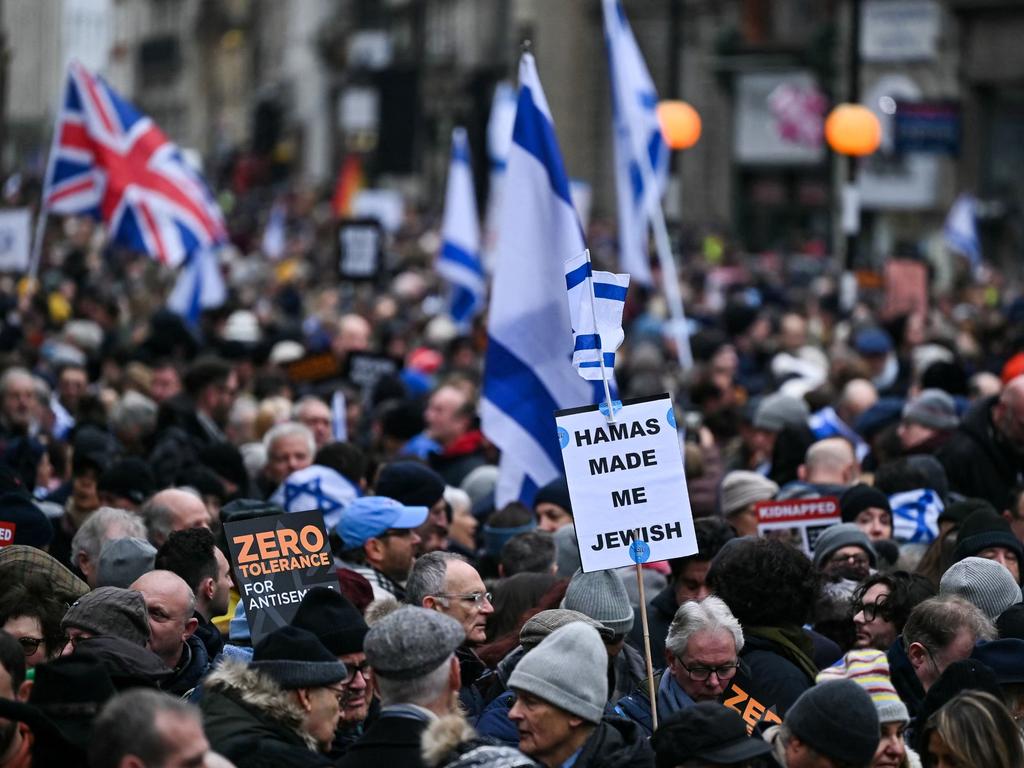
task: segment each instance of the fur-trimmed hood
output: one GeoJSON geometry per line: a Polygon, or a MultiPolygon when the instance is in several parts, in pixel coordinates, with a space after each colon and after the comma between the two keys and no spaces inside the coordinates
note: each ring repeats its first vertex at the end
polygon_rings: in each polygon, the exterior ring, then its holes
{"type": "Polygon", "coordinates": [[[215,750],[219,751],[217,744],[252,736],[258,739],[269,738],[304,746],[313,751],[317,750],[316,742],[302,727],[304,716],[299,706],[274,680],[240,662],[226,659],[204,681],[205,692],[201,705],[206,732],[215,750]]]}
{"type": "Polygon", "coordinates": [[[422,737],[421,746],[424,762],[430,768],[534,768],[538,764],[514,748],[495,744],[479,735],[461,714],[451,714],[440,718],[429,725],[422,737]]]}

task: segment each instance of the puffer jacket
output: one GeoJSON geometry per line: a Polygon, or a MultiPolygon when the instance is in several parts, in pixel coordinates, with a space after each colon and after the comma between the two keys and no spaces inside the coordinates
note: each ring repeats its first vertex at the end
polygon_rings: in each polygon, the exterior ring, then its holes
{"type": "Polygon", "coordinates": [[[205,732],[213,750],[225,756],[239,768],[269,768],[273,766],[331,766],[331,761],[317,751],[317,746],[311,737],[302,730],[303,714],[299,707],[272,679],[238,662],[226,660],[203,681],[205,691],[200,705],[205,732]]]}

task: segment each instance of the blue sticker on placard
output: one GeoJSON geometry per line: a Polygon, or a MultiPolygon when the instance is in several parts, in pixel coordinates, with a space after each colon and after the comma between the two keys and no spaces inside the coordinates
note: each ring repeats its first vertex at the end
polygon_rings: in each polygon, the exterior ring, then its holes
{"type": "Polygon", "coordinates": [[[673,429],[677,428],[676,418],[674,412],[674,408],[670,407],[667,413],[667,420],[669,424],[673,429]]]}
{"type": "Polygon", "coordinates": [[[645,541],[639,540],[635,540],[630,545],[629,551],[631,557],[635,563],[640,564],[644,563],[650,558],[651,550],[649,546],[645,541]]]}
{"type": "MultiPolygon", "coordinates": [[[[621,400],[612,400],[613,413],[617,413],[621,410],[623,406],[621,400]]],[[[608,406],[607,401],[602,401],[599,405],[599,409],[602,414],[607,417],[608,415],[608,406]]]]}
{"type": "Polygon", "coordinates": [[[570,440],[570,436],[567,430],[562,427],[558,427],[557,431],[558,433],[558,437],[561,448],[564,449],[568,446],[570,440]]]}

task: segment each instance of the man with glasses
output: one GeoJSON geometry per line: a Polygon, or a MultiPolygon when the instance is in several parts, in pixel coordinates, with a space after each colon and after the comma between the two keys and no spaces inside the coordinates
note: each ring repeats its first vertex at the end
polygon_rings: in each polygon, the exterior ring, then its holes
{"type": "Polygon", "coordinates": [[[876,552],[868,537],[855,523],[841,523],[829,527],[819,536],[814,548],[814,565],[830,580],[836,581],[846,579],[858,582],[866,578],[876,566],[876,552]]]}
{"type": "Polygon", "coordinates": [[[436,550],[418,558],[410,573],[407,585],[407,600],[410,604],[440,612],[458,621],[465,633],[465,641],[455,653],[459,661],[463,686],[460,692],[460,699],[470,714],[479,715],[482,710],[483,702],[473,684],[487,669],[473,649],[486,641],[486,628],[488,617],[494,613],[491,597],[476,569],[460,555],[436,550]]]}
{"type": "Polygon", "coordinates": [[[371,585],[374,600],[391,597],[400,601],[405,600],[406,592],[404,585],[415,558],[416,549],[420,540],[414,529],[426,522],[429,510],[422,506],[407,506],[385,496],[365,496],[354,500],[344,510],[334,532],[341,541],[340,565],[362,575],[371,585]]]}
{"type": "Polygon", "coordinates": [[[901,634],[912,609],[921,602],[935,594],[932,584],[923,576],[902,571],[888,573],[877,573],[870,576],[859,585],[853,595],[851,609],[856,632],[855,649],[871,648],[886,652],[901,634]]]}
{"type": "Polygon", "coordinates": [[[372,672],[364,654],[364,640],[369,628],[359,611],[345,596],[330,588],[315,587],[305,595],[292,621],[292,625],[313,633],[337,659],[345,664],[348,676],[341,683],[342,696],[339,701],[340,711],[338,726],[329,754],[332,759],[338,759],[346,753],[349,746],[361,737],[373,694],[372,672]]]}
{"type": "Polygon", "coordinates": [[[906,703],[912,718],[918,716],[926,693],[950,664],[969,657],[978,641],[996,639],[996,630],[991,621],[975,606],[961,597],[929,597],[912,610],[904,628],[902,636],[887,650],[893,683],[901,699],[906,703]]]}
{"type": "MultiPolygon", "coordinates": [[[[739,655],[744,643],[742,628],[724,602],[712,595],[699,602],[686,602],[679,607],[669,628],[665,643],[666,669],[655,676],[657,706],[659,723],[672,714],[704,701],[720,701],[722,695],[739,668],[739,655]]],[[[647,688],[645,683],[617,703],[616,711],[640,724],[649,736],[653,730],[647,688]]]]}

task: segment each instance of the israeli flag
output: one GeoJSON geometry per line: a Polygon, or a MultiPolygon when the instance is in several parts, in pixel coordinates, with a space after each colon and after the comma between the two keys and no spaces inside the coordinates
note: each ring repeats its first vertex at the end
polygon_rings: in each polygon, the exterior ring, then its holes
{"type": "Polygon", "coordinates": [[[583,235],[573,204],[551,114],[531,54],[526,53],[519,64],[520,89],[512,143],[509,153],[496,247],[497,258],[489,308],[488,335],[481,408],[482,431],[502,451],[496,502],[499,507],[515,499],[530,504],[537,489],[561,474],[562,462],[553,411],[599,401],[601,389],[577,376],[570,365],[566,340],[572,330],[564,289],[563,260],[584,251],[583,235]]]}
{"type": "Polygon", "coordinates": [[[574,339],[573,366],[584,379],[599,381],[610,375],[615,363],[615,352],[624,340],[622,317],[630,276],[601,271],[593,271],[588,250],[564,263],[565,278],[569,309],[574,339]]]}
{"type": "Polygon", "coordinates": [[[277,198],[272,207],[261,240],[261,249],[264,255],[273,261],[278,261],[284,256],[286,245],[286,228],[287,208],[283,198],[277,198]]]}
{"type": "Polygon", "coordinates": [[[450,314],[457,327],[464,331],[470,327],[473,319],[483,306],[485,294],[485,279],[480,253],[480,233],[466,130],[457,126],[452,132],[452,147],[442,226],[442,246],[436,265],[437,272],[450,284],[450,314]]]}
{"type": "Polygon", "coordinates": [[[966,194],[960,194],[948,212],[944,227],[944,238],[949,248],[963,255],[969,262],[974,272],[981,266],[981,246],[976,224],[976,200],[973,196],[966,194]]]}
{"type": "Polygon", "coordinates": [[[185,263],[180,269],[176,283],[166,302],[167,308],[183,317],[190,326],[197,326],[203,310],[216,308],[223,305],[227,297],[227,292],[216,253],[208,249],[200,249],[192,252],[185,263]]]}
{"type": "Polygon", "coordinates": [[[516,112],[517,96],[514,84],[503,81],[496,84],[487,129],[487,151],[489,166],[489,187],[487,209],[484,228],[483,255],[484,266],[489,275],[493,274],[494,268],[498,218],[500,211],[508,155],[512,140],[512,133],[516,112]]]}
{"type": "Polygon", "coordinates": [[[620,268],[631,274],[637,282],[645,286],[652,284],[648,255],[649,193],[660,200],[666,188],[669,168],[669,152],[662,136],[656,113],[658,97],[642,55],[619,0],[603,0],[604,22],[612,93],[614,152],[619,232],[620,268]],[[642,153],[647,153],[657,191],[645,190],[642,153]]]}
{"type": "Polygon", "coordinates": [[[343,508],[361,495],[356,486],[335,470],[328,467],[315,464],[290,474],[270,497],[270,501],[278,505],[287,513],[293,513],[312,510],[319,510],[323,512],[325,526],[328,531],[333,530],[340,520],[343,508]]]}
{"type": "Polygon", "coordinates": [[[931,489],[917,489],[890,495],[889,500],[893,515],[893,538],[900,543],[931,543],[938,535],[938,519],[944,510],[944,505],[937,492],[931,489]]]}

